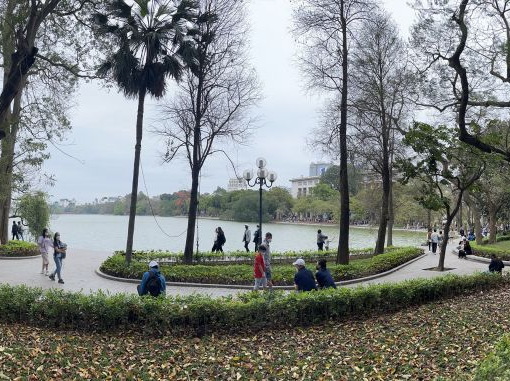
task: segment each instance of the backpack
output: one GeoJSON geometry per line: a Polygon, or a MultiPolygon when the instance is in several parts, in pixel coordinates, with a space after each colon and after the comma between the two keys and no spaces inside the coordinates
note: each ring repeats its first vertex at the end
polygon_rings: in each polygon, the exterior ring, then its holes
{"type": "Polygon", "coordinates": [[[161,283],[160,279],[159,274],[154,271],[150,271],[150,275],[147,284],[147,290],[150,295],[156,297],[160,295],[161,293],[161,283]]]}

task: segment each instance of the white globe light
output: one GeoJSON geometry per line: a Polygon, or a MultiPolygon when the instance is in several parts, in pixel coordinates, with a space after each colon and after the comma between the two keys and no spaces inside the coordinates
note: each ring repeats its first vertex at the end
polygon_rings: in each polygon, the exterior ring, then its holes
{"type": "Polygon", "coordinates": [[[266,160],[264,158],[260,157],[256,159],[256,164],[258,168],[264,168],[266,165],[266,160]]]}
{"type": "Polygon", "coordinates": [[[268,180],[272,183],[273,182],[277,179],[277,174],[274,172],[269,172],[268,176],[268,180]]]}
{"type": "Polygon", "coordinates": [[[263,168],[260,168],[257,173],[258,177],[262,179],[264,179],[268,176],[268,172],[267,169],[263,168]]]}
{"type": "Polygon", "coordinates": [[[250,181],[253,177],[253,172],[250,170],[245,170],[243,174],[243,178],[247,181],[250,181]]]}

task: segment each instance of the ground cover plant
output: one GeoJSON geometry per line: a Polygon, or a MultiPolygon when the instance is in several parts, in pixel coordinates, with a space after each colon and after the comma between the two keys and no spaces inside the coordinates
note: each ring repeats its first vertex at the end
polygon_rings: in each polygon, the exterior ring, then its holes
{"type": "Polygon", "coordinates": [[[35,256],[39,255],[39,251],[36,244],[22,241],[10,241],[4,245],[0,245],[0,257],[24,257],[35,256]]]}
{"type": "MultiPolygon", "coordinates": [[[[251,285],[253,281],[253,266],[250,262],[245,264],[234,264],[211,266],[198,264],[189,266],[180,264],[168,265],[161,265],[160,269],[167,281],[178,282],[251,285]]],[[[387,271],[411,260],[422,254],[422,249],[410,247],[397,249],[369,258],[354,260],[348,265],[329,264],[328,266],[335,281],[350,280],[376,274],[387,271]]],[[[126,278],[140,279],[147,268],[147,260],[139,261],[133,260],[129,266],[122,255],[117,254],[104,261],[100,270],[109,275],[126,278]]],[[[278,265],[272,265],[272,277],[275,285],[292,285],[295,272],[295,268],[289,263],[278,265]]],[[[307,265],[313,270],[316,264],[314,260],[307,265]]],[[[299,256],[292,256],[291,259],[295,260],[299,256]]],[[[251,253],[252,259],[255,254],[251,253]]]]}
{"type": "Polygon", "coordinates": [[[491,255],[494,254],[503,260],[510,260],[510,241],[506,240],[502,240],[494,244],[475,245],[477,243],[472,243],[473,250],[475,255],[487,258],[490,258],[491,255]]]}
{"type": "MultiPolygon", "coordinates": [[[[510,290],[500,288],[412,307],[396,312],[373,316],[361,316],[340,322],[324,322],[312,327],[294,327],[258,330],[254,332],[207,334],[201,338],[183,337],[155,333],[150,334],[138,326],[126,331],[93,333],[34,328],[21,324],[0,323],[0,379],[61,379],[94,380],[115,379],[122,375],[123,379],[220,380],[434,380],[439,376],[443,380],[471,380],[477,364],[490,353],[502,333],[510,330],[510,290]]],[[[270,320],[274,316],[260,311],[260,320],[270,320]]]]}

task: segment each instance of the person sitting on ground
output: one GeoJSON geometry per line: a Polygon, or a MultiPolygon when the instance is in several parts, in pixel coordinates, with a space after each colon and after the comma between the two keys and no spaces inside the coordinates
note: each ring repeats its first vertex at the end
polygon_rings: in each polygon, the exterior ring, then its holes
{"type": "Polygon", "coordinates": [[[158,262],[152,260],[149,264],[149,270],[144,273],[142,279],[141,284],[137,286],[137,290],[139,295],[141,296],[149,294],[150,295],[156,297],[162,294],[165,295],[166,293],[166,281],[164,277],[160,272],[158,262]]]}
{"type": "Polygon", "coordinates": [[[467,236],[468,241],[474,241],[476,239],[475,235],[473,231],[470,231],[468,234],[468,238],[467,236]]]}
{"type": "Polygon", "coordinates": [[[299,257],[292,265],[296,266],[297,272],[294,278],[295,289],[298,291],[309,291],[316,290],[315,279],[313,274],[310,270],[305,267],[305,261],[299,257]]]}
{"type": "Polygon", "coordinates": [[[255,278],[254,288],[255,292],[261,288],[265,290],[267,285],[266,268],[264,258],[265,252],[266,254],[267,249],[265,245],[260,245],[257,252],[256,252],[254,264],[254,280],[255,278]]]}
{"type": "Polygon", "coordinates": [[[495,255],[496,254],[491,254],[491,261],[489,265],[489,272],[497,272],[501,274],[503,269],[505,266],[502,260],[495,255]]]}
{"type": "Polygon", "coordinates": [[[337,288],[335,283],[331,275],[329,270],[327,268],[327,261],[324,259],[322,259],[317,262],[317,267],[316,278],[318,285],[319,289],[332,288],[337,288]]]}
{"type": "Polygon", "coordinates": [[[467,259],[467,255],[472,255],[472,249],[469,242],[465,236],[460,243],[459,242],[460,247],[458,255],[459,258],[462,258],[467,259]]]}

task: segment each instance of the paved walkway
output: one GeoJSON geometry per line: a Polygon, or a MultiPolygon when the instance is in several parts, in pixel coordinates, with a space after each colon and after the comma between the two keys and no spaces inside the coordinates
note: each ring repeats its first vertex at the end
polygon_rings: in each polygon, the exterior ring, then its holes
{"type": "MultiPolygon", "coordinates": [[[[56,288],[71,291],[81,291],[85,293],[101,290],[111,293],[136,293],[136,284],[121,282],[105,279],[97,275],[95,271],[110,254],[105,252],[77,250],[70,250],[65,261],[62,276],[65,281],[63,285],[50,281],[48,277],[40,274],[41,264],[41,258],[18,260],[0,260],[0,283],[7,283],[13,285],[25,284],[29,286],[41,287],[45,289],[56,288]]],[[[487,270],[489,265],[472,261],[458,259],[452,252],[453,246],[448,246],[445,263],[445,267],[455,268],[446,272],[428,271],[423,269],[437,266],[439,256],[431,253],[407,266],[389,275],[362,283],[360,284],[372,284],[394,282],[416,278],[431,278],[449,273],[460,274],[464,275],[487,270]]],[[[167,286],[167,295],[187,295],[195,293],[201,293],[216,296],[230,295],[246,291],[221,288],[213,288],[167,286]]],[[[55,263],[50,262],[50,272],[55,263]]],[[[357,287],[359,283],[347,287],[357,287]]]]}

